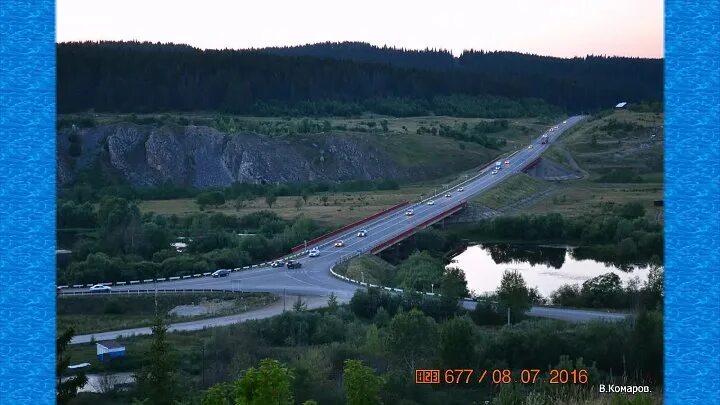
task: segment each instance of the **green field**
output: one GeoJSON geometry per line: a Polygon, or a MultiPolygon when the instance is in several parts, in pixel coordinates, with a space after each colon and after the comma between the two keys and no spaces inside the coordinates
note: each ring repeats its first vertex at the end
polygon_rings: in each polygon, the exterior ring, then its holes
{"type": "Polygon", "coordinates": [[[577,216],[588,212],[603,203],[610,202],[618,204],[637,201],[642,203],[646,210],[648,217],[655,219],[655,209],[652,201],[663,199],[663,189],[661,183],[620,184],[597,183],[581,180],[580,181],[563,182],[559,183],[554,191],[548,195],[544,196],[523,209],[523,213],[549,213],[554,212],[570,216],[577,216]]]}
{"type": "MultiPolygon", "coordinates": [[[[327,226],[340,226],[361,219],[404,201],[418,200],[428,188],[419,187],[404,187],[399,190],[381,191],[354,192],[323,193],[310,196],[306,204],[299,196],[280,196],[270,209],[263,198],[246,201],[244,208],[236,209],[231,200],[222,206],[211,208],[206,208],[204,212],[211,213],[219,212],[224,214],[240,216],[263,210],[269,210],[274,212],[284,219],[292,219],[300,215],[307,217],[327,226]],[[326,196],[327,200],[322,202],[326,196]]],[[[142,212],[153,212],[164,215],[187,216],[201,212],[194,199],[176,199],[174,200],[156,200],[144,201],[139,204],[142,212]]]]}

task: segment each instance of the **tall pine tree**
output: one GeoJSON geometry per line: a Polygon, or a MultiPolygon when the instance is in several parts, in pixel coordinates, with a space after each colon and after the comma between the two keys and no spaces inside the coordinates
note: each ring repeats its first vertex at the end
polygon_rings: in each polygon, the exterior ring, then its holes
{"type": "Polygon", "coordinates": [[[176,359],[167,341],[167,328],[160,316],[156,316],[152,330],[153,341],[149,350],[146,356],[146,361],[143,367],[136,375],[140,396],[148,401],[151,405],[158,405],[173,404],[178,397],[178,393],[177,368],[176,359]]]}

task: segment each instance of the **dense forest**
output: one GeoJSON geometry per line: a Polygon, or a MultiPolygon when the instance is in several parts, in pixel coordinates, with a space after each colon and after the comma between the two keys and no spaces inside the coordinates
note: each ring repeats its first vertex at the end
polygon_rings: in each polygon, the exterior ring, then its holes
{"type": "Polygon", "coordinates": [[[662,100],[663,60],[590,56],[585,58],[563,59],[504,52],[467,52],[450,62],[445,52],[391,50],[357,45],[357,49],[345,44],[343,51],[335,53],[333,44],[312,48],[257,50],[201,50],[182,45],[123,42],[59,43],[57,49],[58,112],[64,113],[90,110],[109,112],[145,112],[198,110],[267,115],[345,115],[357,113],[358,108],[380,113],[394,113],[392,106],[416,103],[421,106],[420,113],[456,114],[443,96],[484,97],[484,105],[493,100],[534,105],[538,99],[571,112],[595,110],[623,101],[662,100]],[[444,64],[450,67],[442,69],[432,66],[444,64]],[[282,56],[277,53],[295,54],[300,56],[282,56]]]}

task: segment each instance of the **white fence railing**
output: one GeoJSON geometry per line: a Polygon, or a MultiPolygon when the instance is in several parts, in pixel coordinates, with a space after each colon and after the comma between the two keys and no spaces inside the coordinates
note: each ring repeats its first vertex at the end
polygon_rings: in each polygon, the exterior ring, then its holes
{"type": "Polygon", "coordinates": [[[156,293],[160,294],[177,293],[215,292],[220,293],[241,293],[241,291],[236,289],[199,288],[187,288],[183,289],[179,288],[177,289],[148,289],[126,290],[96,291],[72,291],[64,292],[60,296],[95,295],[129,295],[152,294],[156,293]]]}

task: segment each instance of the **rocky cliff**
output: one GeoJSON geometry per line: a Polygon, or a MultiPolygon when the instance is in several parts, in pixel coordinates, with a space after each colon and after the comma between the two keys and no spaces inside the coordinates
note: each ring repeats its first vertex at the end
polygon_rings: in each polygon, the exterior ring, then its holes
{"type": "MultiPolygon", "coordinates": [[[[442,167],[427,168],[395,157],[378,140],[367,134],[330,133],[279,138],[269,137],[249,133],[225,134],[212,128],[196,126],[145,126],[122,123],[83,129],[67,128],[59,130],[57,141],[58,183],[62,185],[73,181],[78,172],[98,162],[111,172],[137,186],[153,186],[166,183],[204,188],[229,185],[235,182],[257,183],[365,180],[385,179],[418,180],[444,174],[442,167]]],[[[468,166],[476,163],[469,160],[468,166]]]]}

